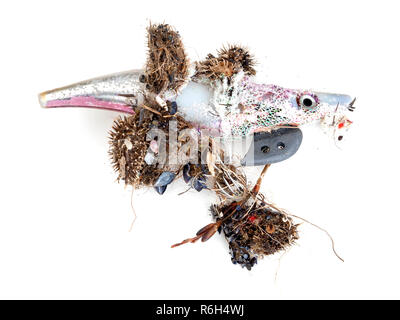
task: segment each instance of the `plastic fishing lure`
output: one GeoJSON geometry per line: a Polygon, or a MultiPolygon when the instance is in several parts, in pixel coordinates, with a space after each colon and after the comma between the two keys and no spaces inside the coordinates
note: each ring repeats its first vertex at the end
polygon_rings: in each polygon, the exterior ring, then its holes
{"type": "Polygon", "coordinates": [[[160,194],[181,174],[186,182],[197,191],[208,189],[216,193],[220,202],[210,208],[216,221],[199,230],[195,237],[187,239],[175,246],[199,240],[206,241],[218,231],[223,232],[229,243],[233,262],[250,269],[256,263],[259,256],[272,254],[289,246],[297,239],[297,227],[286,213],[267,201],[259,192],[262,178],[271,163],[282,161],[292,156],[300,146],[303,137],[298,127],[306,123],[319,122],[333,133],[336,141],[341,141],[352,122],[348,118],[348,113],[354,111],[354,99],[348,95],[289,89],[273,85],[256,83],[254,79],[255,71],[253,58],[246,49],[236,46],[221,49],[216,56],[210,54],[202,61],[190,63],[185,53],[180,34],[167,25],[150,25],[148,31],[149,55],[144,69],[119,73],[84,81],[64,87],[44,92],[39,95],[40,105],[45,108],[72,107],[84,107],[116,111],[129,115],[116,120],[110,134],[110,155],[119,179],[134,187],[151,186],[160,194]],[[257,184],[251,188],[241,167],[231,161],[237,154],[242,165],[266,165],[257,184]],[[245,148],[225,148],[229,145],[250,140],[245,148]],[[179,160],[170,161],[173,153],[180,154],[179,160]],[[192,144],[199,136],[208,138],[192,144]]]}
{"type": "MultiPolygon", "coordinates": [[[[335,141],[341,141],[352,122],[348,118],[347,114],[354,110],[355,99],[347,95],[288,89],[273,85],[256,83],[252,78],[241,72],[229,78],[222,75],[222,80],[211,80],[207,77],[200,77],[197,73],[188,79],[187,83],[175,91],[169,91],[157,97],[159,101],[168,100],[177,104],[177,112],[198,129],[205,129],[210,135],[232,140],[240,140],[253,134],[267,132],[260,136],[265,145],[273,136],[270,132],[287,126],[296,127],[313,122],[320,121],[323,126],[333,129],[335,141]]],[[[145,72],[141,70],[135,70],[101,77],[77,83],[69,86],[48,91],[40,94],[39,98],[41,106],[47,108],[70,107],[85,107],[99,109],[103,109],[132,114],[144,103],[149,93],[144,82],[145,72]]],[[[281,130],[281,135],[289,135],[289,140],[284,143],[286,150],[279,155],[271,153],[262,152],[255,160],[257,165],[281,161],[294,154],[300,145],[301,139],[301,132],[290,130],[281,130]]]]}

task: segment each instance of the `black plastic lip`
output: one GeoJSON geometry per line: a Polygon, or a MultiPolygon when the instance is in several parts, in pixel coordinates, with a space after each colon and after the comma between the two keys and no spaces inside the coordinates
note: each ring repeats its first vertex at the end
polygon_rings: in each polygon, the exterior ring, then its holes
{"type": "Polygon", "coordinates": [[[242,166],[258,166],[280,162],[288,159],[294,155],[298,150],[301,144],[303,135],[300,129],[296,128],[282,128],[269,132],[265,132],[255,133],[252,143],[247,153],[241,162],[242,166]]]}

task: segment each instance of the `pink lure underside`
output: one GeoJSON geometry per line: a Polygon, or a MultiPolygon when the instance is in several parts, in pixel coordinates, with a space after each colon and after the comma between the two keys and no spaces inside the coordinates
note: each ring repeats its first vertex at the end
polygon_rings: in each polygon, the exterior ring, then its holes
{"type": "Polygon", "coordinates": [[[52,100],[47,102],[46,105],[47,108],[67,107],[83,107],[100,109],[126,113],[135,114],[131,106],[119,103],[112,102],[99,99],[94,98],[96,97],[83,96],[81,97],[73,97],[69,99],[61,100],[52,100]]]}

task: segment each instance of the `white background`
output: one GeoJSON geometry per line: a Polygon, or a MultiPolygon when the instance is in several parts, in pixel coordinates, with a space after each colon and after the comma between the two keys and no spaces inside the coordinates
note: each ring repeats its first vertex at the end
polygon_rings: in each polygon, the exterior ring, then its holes
{"type": "MultiPolygon", "coordinates": [[[[1,107],[0,148],[0,298],[51,298],[194,299],[358,298],[399,298],[399,183],[398,154],[400,26],[398,1],[144,1],[69,1],[3,1],[0,5],[0,101],[1,107]],[[340,262],[332,253],[329,240],[321,231],[305,224],[301,226],[299,244],[286,253],[279,262],[280,255],[265,258],[250,272],[232,264],[224,238],[217,235],[206,243],[197,243],[171,249],[170,245],[195,234],[198,229],[211,221],[207,207],[215,200],[210,192],[178,194],[187,188],[181,181],[170,187],[163,197],[150,190],[140,190],[134,194],[133,201],[138,216],[132,232],[128,232],[133,216],[130,202],[131,190],[116,183],[108,157],[107,132],[117,114],[110,112],[68,108],[48,110],[39,108],[37,97],[39,92],[100,75],[142,67],[145,61],[145,29],[149,21],[170,23],[179,30],[192,60],[196,60],[230,42],[247,45],[257,58],[260,81],[291,87],[351,94],[357,96],[355,122],[342,151],[318,128],[304,128],[304,140],[299,152],[288,161],[271,166],[261,190],[280,206],[329,230],[345,263],[340,262]]],[[[251,168],[247,171],[254,181],[261,168],[251,168]]]]}

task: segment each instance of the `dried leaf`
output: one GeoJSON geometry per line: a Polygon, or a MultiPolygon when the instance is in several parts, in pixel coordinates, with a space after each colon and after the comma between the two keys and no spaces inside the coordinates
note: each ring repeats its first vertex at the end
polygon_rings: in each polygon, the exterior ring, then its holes
{"type": "Polygon", "coordinates": [[[202,235],[215,226],[215,223],[210,223],[212,224],[209,224],[199,230],[196,234],[196,236],[202,235]]]}
{"type": "Polygon", "coordinates": [[[218,228],[218,227],[216,224],[212,227],[214,228],[210,228],[206,233],[204,233],[201,239],[202,242],[206,242],[208,240],[217,232],[218,228]]]}

